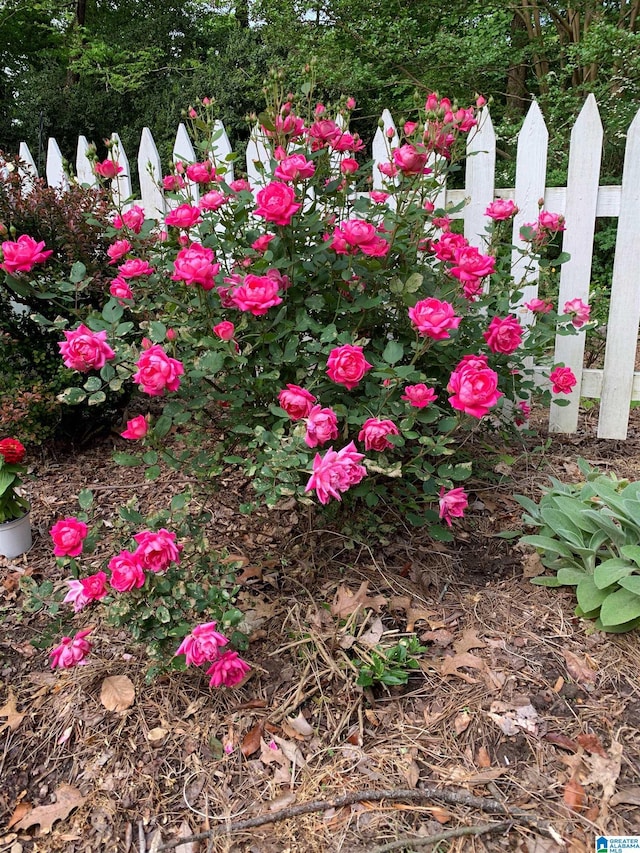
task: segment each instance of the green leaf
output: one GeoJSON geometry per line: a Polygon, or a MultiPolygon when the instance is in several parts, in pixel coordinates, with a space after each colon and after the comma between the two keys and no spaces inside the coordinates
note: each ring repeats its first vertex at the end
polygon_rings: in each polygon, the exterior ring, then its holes
{"type": "Polygon", "coordinates": [[[97,391],[89,396],[88,401],[87,400],[89,406],[97,405],[103,403],[106,399],[106,395],[104,391],[97,391]]]}
{"type": "Polygon", "coordinates": [[[103,308],[102,313],[104,320],[111,324],[117,323],[121,318],[124,312],[123,307],[113,299],[110,299],[103,308]]]}
{"type": "Polygon", "coordinates": [[[85,511],[89,509],[93,502],[93,493],[90,489],[86,488],[81,490],[78,494],[78,502],[81,509],[85,511]]]}
{"type": "Polygon", "coordinates": [[[530,579],[532,584],[546,587],[555,588],[559,587],[563,585],[556,577],[544,576],[540,576],[530,579]]]}
{"type": "Polygon", "coordinates": [[[162,438],[166,436],[170,430],[172,426],[172,418],[166,415],[161,415],[158,419],[154,425],[153,430],[155,434],[158,438],[162,438]]]}
{"type": "Polygon", "coordinates": [[[631,560],[639,566],[640,566],[640,546],[636,545],[625,545],[620,548],[621,554],[631,560]]]}
{"type": "Polygon", "coordinates": [[[119,451],[115,451],[113,454],[113,459],[118,464],[127,467],[134,467],[140,465],[142,461],[140,457],[135,455],[119,451]]]}
{"type": "Polygon", "coordinates": [[[159,466],[155,465],[149,467],[145,472],[145,479],[152,480],[156,479],[161,475],[161,470],[159,466]]]}
{"type": "Polygon", "coordinates": [[[155,343],[159,343],[165,340],[167,328],[163,322],[153,320],[149,324],[149,338],[155,343]]]}
{"type": "Polygon", "coordinates": [[[172,511],[176,511],[182,509],[186,506],[190,499],[190,494],[185,492],[180,494],[174,495],[171,501],[170,507],[172,511]]]}
{"type": "Polygon", "coordinates": [[[392,365],[402,360],[404,353],[404,349],[401,343],[392,340],[388,342],[382,354],[382,357],[386,363],[392,365]]]}
{"type": "Polygon", "coordinates": [[[66,403],[72,405],[78,404],[84,401],[87,396],[86,392],[80,388],[72,387],[64,390],[57,398],[60,402],[66,403]]]}
{"type": "Polygon", "coordinates": [[[547,536],[539,535],[529,535],[522,538],[521,542],[531,545],[535,548],[565,557],[572,558],[573,554],[572,550],[564,543],[547,536]]]}
{"type": "Polygon", "coordinates": [[[632,575],[623,578],[619,580],[619,585],[625,589],[630,591],[639,596],[640,596],[640,576],[636,575],[632,575]]]}
{"type": "Polygon", "coordinates": [[[595,584],[600,590],[620,581],[620,579],[632,574],[635,568],[625,560],[618,558],[612,558],[602,562],[595,567],[593,577],[595,584]]]}
{"type": "Polygon", "coordinates": [[[157,618],[160,622],[164,624],[168,624],[171,620],[171,616],[166,606],[160,605],[157,609],[155,614],[157,618]]]}
{"type": "Polygon", "coordinates": [[[612,591],[611,589],[599,589],[595,584],[592,576],[585,576],[578,584],[576,590],[576,595],[579,606],[586,612],[597,610],[603,603],[607,597],[612,591]]]}
{"type": "Polygon", "coordinates": [[[146,465],[156,465],[158,458],[158,454],[155,450],[151,450],[144,453],[142,458],[146,465]]]}
{"type": "Polygon", "coordinates": [[[581,571],[572,567],[563,567],[557,571],[557,580],[563,585],[578,585],[586,577],[590,577],[583,571],[581,571]]]}
{"type": "Polygon", "coordinates": [[[640,618],[640,596],[629,590],[625,589],[620,589],[607,597],[606,601],[602,604],[600,612],[600,619],[603,626],[616,626],[640,618]]]}
{"type": "Polygon", "coordinates": [[[409,293],[414,293],[418,291],[422,286],[424,278],[421,274],[416,272],[409,276],[404,285],[404,290],[409,293]]]}
{"type": "Polygon", "coordinates": [[[102,379],[98,376],[90,376],[86,381],[84,385],[84,389],[88,392],[94,392],[100,390],[102,387],[102,379]]]}
{"type": "Polygon", "coordinates": [[[462,481],[471,476],[473,463],[469,461],[464,463],[454,464],[444,463],[438,467],[437,473],[439,478],[446,479],[450,479],[454,481],[462,481]]]}
{"type": "Polygon", "coordinates": [[[75,284],[80,283],[84,278],[86,274],[86,268],[84,264],[80,261],[76,261],[71,267],[70,276],[70,281],[75,284]]]}

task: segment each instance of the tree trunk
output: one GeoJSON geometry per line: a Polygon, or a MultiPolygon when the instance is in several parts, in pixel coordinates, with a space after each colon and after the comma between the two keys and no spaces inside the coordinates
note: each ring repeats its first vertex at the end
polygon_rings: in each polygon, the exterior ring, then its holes
{"type": "Polygon", "coordinates": [[[526,46],[528,40],[526,24],[519,13],[515,12],[512,18],[511,25],[511,54],[519,58],[507,70],[506,93],[506,102],[507,112],[513,115],[525,115],[529,100],[526,83],[527,65],[520,57],[522,48],[526,46]]]}
{"type": "Polygon", "coordinates": [[[249,0],[236,0],[235,5],[235,17],[239,25],[243,28],[248,29],[249,27],[249,0]]]}

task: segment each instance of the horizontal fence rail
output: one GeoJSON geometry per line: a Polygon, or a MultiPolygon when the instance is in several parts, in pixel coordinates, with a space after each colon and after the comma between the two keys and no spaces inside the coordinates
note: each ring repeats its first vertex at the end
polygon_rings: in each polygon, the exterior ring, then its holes
{"type": "MultiPolygon", "coordinates": [[[[468,140],[464,189],[448,189],[443,183],[436,206],[464,206],[451,216],[464,220],[464,233],[470,243],[481,249],[488,220],[484,212],[494,198],[514,199],[519,209],[513,224],[513,246],[521,246],[520,226],[537,219],[541,198],[546,209],[566,216],[563,248],[572,258],[561,267],[558,305],[577,297],[589,302],[595,224],[598,217],[614,217],[618,219],[603,369],[584,368],[585,335],[557,336],[553,361],[572,368],[578,382],[563,407],[550,405],[549,431],[572,434],[577,428],[581,396],[600,400],[598,438],[626,439],[632,402],[640,400],[640,374],[635,368],[640,315],[640,110],[628,130],[621,186],[599,185],[603,130],[595,97],[589,94],[571,133],[567,187],[546,187],[548,132],[538,104],[532,103],[518,137],[515,188],[495,188],[496,138],[488,108],[481,111],[478,129],[468,140]]],[[[148,216],[162,218],[171,206],[162,189],[163,170],[158,150],[148,127],[143,129],[137,156],[137,167],[141,198],[133,203],[130,163],[117,132],[112,135],[113,157],[123,170],[112,182],[113,201],[123,207],[140,203],[148,216]]],[[[382,176],[376,165],[389,160],[389,150],[400,143],[391,113],[385,109],[372,144],[373,189],[382,189],[382,176]]],[[[256,126],[247,145],[246,169],[249,183],[255,191],[265,180],[259,164],[269,162],[269,142],[256,126]]],[[[66,190],[71,183],[57,141],[50,138],[47,151],[46,178],[49,185],[66,190]]],[[[79,137],[74,171],[80,184],[97,185],[84,135],[79,137]]],[[[223,125],[218,121],[214,129],[213,160],[226,163],[226,180],[233,180],[233,165],[225,159],[233,150],[223,125]]],[[[173,150],[173,162],[191,163],[198,161],[185,125],[179,125],[173,150]]],[[[516,283],[524,292],[523,303],[536,296],[538,272],[533,266],[516,283]]],[[[27,145],[22,143],[19,150],[27,180],[37,177],[36,165],[27,145]]],[[[195,204],[199,200],[198,185],[188,182],[195,204]]],[[[518,310],[525,324],[533,319],[523,306],[518,310]]],[[[542,384],[544,380],[541,369],[535,368],[542,384]]],[[[514,250],[513,265],[520,255],[514,250]]]]}

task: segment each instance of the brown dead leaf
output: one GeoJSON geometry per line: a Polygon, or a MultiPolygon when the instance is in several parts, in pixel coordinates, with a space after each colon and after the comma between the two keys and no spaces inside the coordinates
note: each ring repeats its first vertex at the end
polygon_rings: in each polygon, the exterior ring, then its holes
{"type": "MultiPolygon", "coordinates": [[[[200,843],[196,841],[192,841],[177,845],[175,848],[175,853],[197,853],[200,849],[200,843]]],[[[187,838],[194,834],[192,829],[187,821],[183,820],[178,830],[178,839],[187,838]]]]}
{"type": "Polygon", "coordinates": [[[442,824],[446,824],[451,818],[452,814],[442,807],[438,806],[433,806],[425,809],[426,811],[430,812],[432,816],[438,823],[442,824]]]}
{"type": "Polygon", "coordinates": [[[553,731],[555,732],[548,732],[544,735],[544,739],[553,744],[569,751],[573,753],[577,753],[579,749],[578,743],[562,733],[553,731]]]}
{"type": "Polygon", "coordinates": [[[244,757],[248,757],[260,749],[263,727],[262,721],[257,723],[244,735],[241,746],[241,752],[244,757]]]}
{"type": "Polygon", "coordinates": [[[454,720],[453,725],[455,732],[459,735],[463,733],[469,726],[471,722],[472,718],[468,711],[462,711],[456,716],[454,720]]]}
{"type": "Polygon", "coordinates": [[[454,636],[451,632],[446,629],[442,628],[441,629],[431,630],[426,632],[419,637],[422,642],[432,642],[436,645],[442,648],[446,648],[453,642],[454,636]]]}
{"type": "Polygon", "coordinates": [[[292,791],[287,791],[278,797],[268,802],[268,807],[270,811],[277,811],[292,805],[296,802],[296,794],[292,791]]]}
{"type": "Polygon", "coordinates": [[[476,762],[478,766],[484,769],[491,767],[491,759],[489,755],[488,751],[485,746],[481,746],[478,750],[476,757],[476,762]]]}
{"type": "Polygon", "coordinates": [[[478,679],[474,678],[467,674],[460,671],[461,667],[469,668],[479,670],[483,670],[486,665],[482,659],[468,652],[463,653],[459,653],[444,659],[441,664],[440,673],[443,677],[450,675],[456,676],[466,682],[472,684],[478,683],[478,679]]]}
{"type": "Polygon", "coordinates": [[[385,630],[384,626],[380,617],[376,617],[372,622],[368,630],[359,636],[359,641],[364,644],[371,647],[376,646],[379,642],[385,630]]]}
{"type": "Polygon", "coordinates": [[[541,560],[541,556],[535,550],[534,552],[526,554],[522,557],[523,573],[523,577],[527,579],[539,576],[544,573],[546,569],[541,560]]]}
{"type": "Polygon", "coordinates": [[[55,789],[56,802],[45,806],[40,806],[33,809],[15,825],[15,829],[26,830],[39,824],[41,835],[51,832],[54,823],[67,817],[73,809],[83,804],[86,798],[82,796],[79,790],[66,783],[62,783],[55,789]]]}
{"type": "Polygon", "coordinates": [[[300,710],[297,717],[289,717],[286,721],[293,731],[304,738],[311,737],[314,733],[314,729],[308,722],[300,710]]]}
{"type": "Polygon", "coordinates": [[[584,733],[578,735],[576,738],[577,743],[587,752],[591,754],[597,754],[606,759],[607,755],[597,735],[584,733]]]}
{"type": "Polygon", "coordinates": [[[7,721],[0,727],[0,733],[7,727],[13,731],[17,729],[27,712],[17,712],[16,698],[11,688],[9,688],[7,701],[4,706],[0,710],[0,717],[6,717],[7,721]]]}
{"type": "Polygon", "coordinates": [[[380,720],[373,709],[366,708],[364,711],[365,716],[367,720],[372,726],[377,727],[380,725],[380,720]]]}
{"type": "Polygon", "coordinates": [[[262,580],[263,570],[262,566],[249,565],[245,567],[241,573],[236,578],[236,582],[239,584],[243,584],[252,579],[262,580]]]}
{"type": "Polygon", "coordinates": [[[429,611],[421,607],[411,607],[406,611],[407,625],[406,629],[409,633],[414,631],[416,622],[423,621],[427,622],[432,629],[436,629],[443,626],[440,619],[433,611],[429,611]]]}
{"type": "Polygon", "coordinates": [[[462,654],[476,648],[485,648],[487,644],[484,641],[477,637],[476,631],[472,629],[466,629],[461,637],[454,642],[454,649],[458,654],[462,654]]]}
{"type": "Polygon", "coordinates": [[[403,774],[410,789],[416,788],[420,777],[420,770],[417,764],[413,759],[403,768],[403,774]]]}
{"type": "Polygon", "coordinates": [[[605,758],[597,753],[585,755],[583,760],[590,770],[589,776],[583,780],[585,785],[598,784],[602,786],[602,795],[600,803],[600,808],[602,821],[606,820],[610,802],[615,792],[615,785],[620,773],[623,748],[621,743],[613,741],[605,758]]]}
{"type": "Polygon", "coordinates": [[[363,581],[358,589],[355,593],[343,584],[339,586],[333,602],[331,606],[331,613],[334,617],[341,618],[345,618],[353,614],[356,610],[368,608],[377,612],[387,603],[387,599],[383,595],[368,596],[368,581],[363,581]]]}
{"type": "Polygon", "coordinates": [[[148,731],[146,737],[152,747],[157,747],[161,745],[164,741],[168,733],[168,729],[163,727],[155,727],[148,731]]]}
{"type": "Polygon", "coordinates": [[[135,689],[131,680],[126,675],[116,675],[105,678],[102,684],[100,698],[102,704],[107,710],[119,712],[127,709],[133,705],[135,698],[135,689]]]}
{"type": "Polygon", "coordinates": [[[19,802],[16,806],[12,815],[7,824],[6,829],[10,829],[24,818],[33,808],[32,804],[27,802],[19,802]]]}
{"type": "Polygon", "coordinates": [[[581,783],[573,776],[566,784],[563,794],[563,801],[567,807],[573,811],[578,812],[582,811],[585,805],[586,799],[586,795],[585,790],[581,783]]]}
{"type": "Polygon", "coordinates": [[[530,704],[522,706],[509,706],[502,702],[493,702],[488,713],[486,712],[488,717],[497,724],[505,735],[510,736],[516,735],[522,732],[538,736],[538,714],[535,708],[530,704]]]}
{"type": "Polygon", "coordinates": [[[619,790],[611,799],[610,805],[615,807],[620,804],[624,804],[640,806],[640,787],[636,786],[619,790]]]}
{"type": "Polygon", "coordinates": [[[592,689],[596,680],[596,674],[588,665],[585,658],[581,658],[569,650],[565,649],[563,653],[568,673],[574,681],[588,690],[592,689]]]}

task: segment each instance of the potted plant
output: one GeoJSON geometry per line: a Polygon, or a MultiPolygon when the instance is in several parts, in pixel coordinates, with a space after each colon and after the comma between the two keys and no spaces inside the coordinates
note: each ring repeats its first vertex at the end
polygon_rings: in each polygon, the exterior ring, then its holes
{"type": "Polygon", "coordinates": [[[31,547],[32,541],[30,521],[30,506],[28,501],[16,491],[21,484],[21,476],[26,468],[23,462],[25,455],[25,448],[19,440],[14,438],[5,438],[0,441],[0,555],[11,558],[21,555],[31,547]]]}

